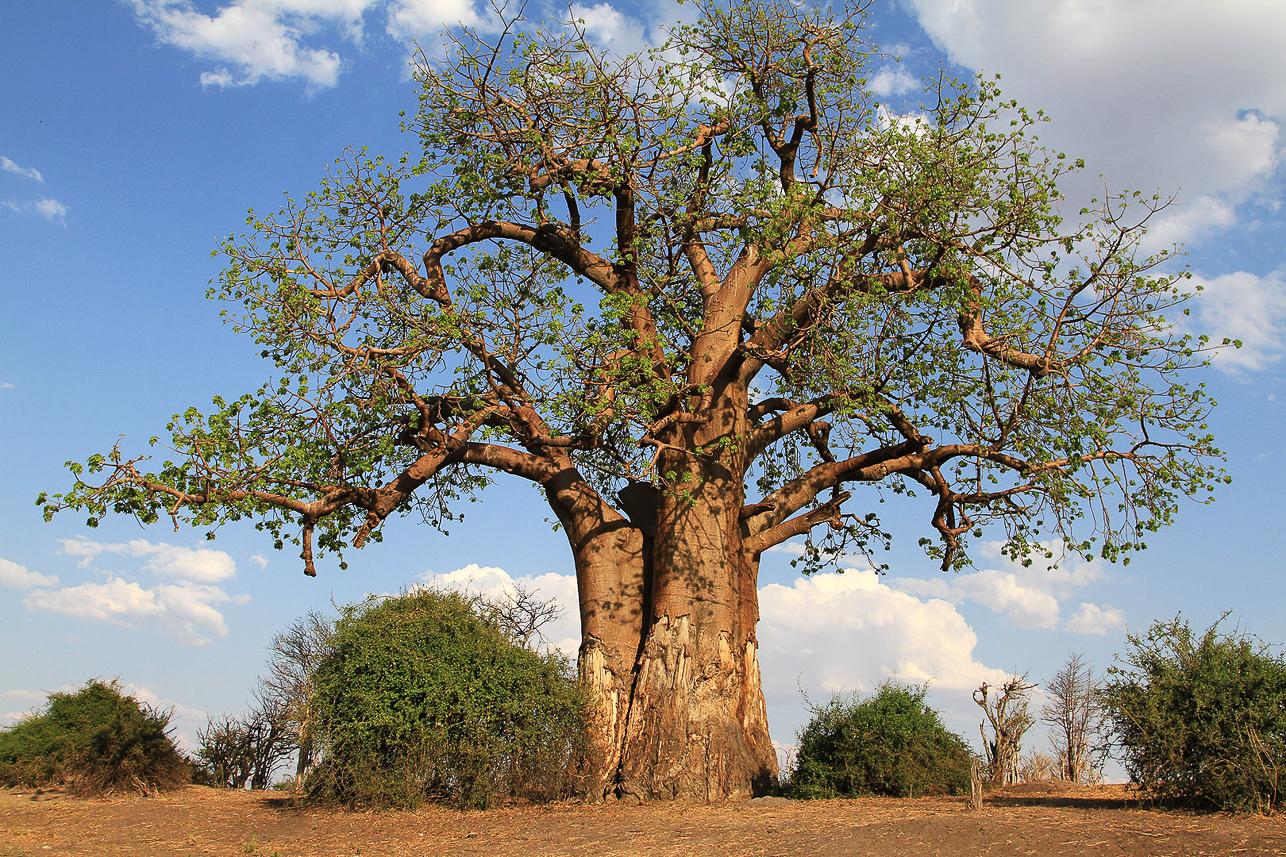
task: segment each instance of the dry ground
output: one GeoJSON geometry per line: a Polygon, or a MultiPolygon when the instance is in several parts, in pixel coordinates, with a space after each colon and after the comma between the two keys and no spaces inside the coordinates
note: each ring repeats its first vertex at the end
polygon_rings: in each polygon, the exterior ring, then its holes
{"type": "Polygon", "coordinates": [[[715,806],[584,804],[503,808],[486,812],[458,812],[431,807],[417,812],[366,813],[296,808],[272,793],[223,791],[194,786],[157,798],[128,797],[84,801],[56,793],[0,792],[0,857],[43,857],[47,855],[209,855],[423,857],[479,854],[506,857],[660,855],[779,857],[786,855],[971,855],[1239,855],[1286,854],[1286,817],[1240,817],[1143,809],[1129,799],[1124,787],[1062,788],[1041,785],[1015,787],[990,795],[982,811],[972,811],[966,798],[869,799],[799,802],[771,799],[715,806]]]}

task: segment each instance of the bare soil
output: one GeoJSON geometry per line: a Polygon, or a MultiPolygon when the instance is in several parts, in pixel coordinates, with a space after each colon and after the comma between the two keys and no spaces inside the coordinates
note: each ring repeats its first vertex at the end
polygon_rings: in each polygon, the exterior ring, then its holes
{"type": "Polygon", "coordinates": [[[1150,809],[1140,806],[1123,786],[1077,787],[1039,784],[1018,786],[990,794],[980,812],[972,809],[967,798],[867,799],[797,802],[774,798],[714,806],[620,803],[506,807],[483,812],[460,812],[433,807],[414,812],[369,813],[297,807],[275,793],[226,791],[193,786],[162,796],[83,800],[56,793],[0,792],[0,857],[43,857],[47,855],[207,855],[426,857],[479,854],[506,857],[658,855],[761,857],[852,855],[1138,855],[1286,855],[1286,817],[1243,817],[1150,809]]]}

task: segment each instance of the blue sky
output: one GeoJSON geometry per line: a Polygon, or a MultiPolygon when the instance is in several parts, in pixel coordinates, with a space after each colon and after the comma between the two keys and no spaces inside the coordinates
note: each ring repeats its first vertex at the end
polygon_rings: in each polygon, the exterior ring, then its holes
{"type": "MultiPolygon", "coordinates": [[[[73,514],[43,524],[33,498],[69,485],[62,462],[107,449],[122,434],[126,449],[139,449],[179,410],[256,388],[267,374],[251,346],[224,326],[203,293],[220,266],[210,255],[219,238],[243,227],[246,209],[275,210],[285,192],[304,195],[348,145],[396,156],[414,142],[398,131],[398,112],[416,107],[406,63],[415,38],[430,51],[442,27],[462,20],[486,27],[487,13],[467,0],[138,0],[65,4],[11,0],[0,18],[0,278],[6,303],[0,321],[0,634],[0,724],[8,723],[55,690],[114,675],[142,698],[176,710],[180,735],[189,738],[206,717],[244,709],[272,634],[303,613],[427,580],[491,591],[517,579],[574,605],[567,544],[546,525],[547,510],[525,486],[499,486],[445,537],[406,522],[389,528],[386,542],[352,554],[347,572],[324,564],[316,580],[303,578],[299,561],[250,529],[224,528],[213,543],[196,532],[110,519],[93,531],[73,514]]],[[[952,727],[977,740],[971,688],[1013,670],[1046,681],[1072,650],[1104,669],[1127,633],[1180,612],[1203,628],[1228,609],[1241,627],[1275,643],[1286,639],[1280,491],[1286,480],[1286,248],[1282,154],[1286,101],[1286,7],[1277,0],[1199,0],[886,0],[873,9],[874,38],[902,60],[882,67],[877,83],[891,98],[906,97],[944,61],[955,73],[1000,72],[1005,93],[1054,117],[1041,136],[1052,147],[1086,159],[1089,168],[1067,191],[1074,201],[1110,186],[1178,194],[1152,230],[1154,248],[1183,241],[1200,291],[1189,324],[1201,332],[1243,339],[1244,348],[1218,356],[1202,377],[1220,404],[1211,421],[1234,480],[1210,506],[1192,504],[1127,567],[1069,561],[1054,571],[1013,568],[993,551],[978,552],[975,572],[944,576],[914,545],[927,525],[923,508],[885,504],[897,539],[883,578],[859,567],[802,580],[790,566],[788,549],[766,554],[762,576],[761,656],[773,736],[786,745],[807,717],[803,694],[818,702],[836,690],[869,689],[887,675],[932,683],[932,698],[952,727]]],[[[596,38],[621,51],[644,45],[689,6],[637,3],[575,7],[596,38]]],[[[570,617],[548,630],[553,643],[576,639],[570,617]]],[[[547,8],[533,1],[527,17],[540,20],[547,8]]]]}

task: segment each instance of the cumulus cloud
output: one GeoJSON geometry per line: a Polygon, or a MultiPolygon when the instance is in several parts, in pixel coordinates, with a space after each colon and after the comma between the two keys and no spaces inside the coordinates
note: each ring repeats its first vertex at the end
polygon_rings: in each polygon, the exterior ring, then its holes
{"type": "Polygon", "coordinates": [[[0,557],[0,586],[15,589],[27,590],[39,587],[49,587],[58,585],[58,577],[54,575],[47,575],[29,571],[26,567],[0,557]]]}
{"type": "Polygon", "coordinates": [[[181,49],[214,65],[199,75],[202,86],[220,88],[255,85],[262,80],[301,80],[313,91],[337,86],[345,61],[336,46],[359,45],[364,39],[366,16],[382,11],[387,33],[403,42],[435,35],[450,25],[485,25],[472,0],[235,0],[206,15],[190,0],[127,0],[140,24],[151,30],[162,44],[181,49]]]}
{"type": "Polygon", "coordinates": [[[337,83],[343,61],[332,49],[305,46],[304,39],[322,24],[347,25],[351,32],[369,2],[302,2],[298,0],[242,0],[220,8],[212,16],[201,13],[190,0],[129,0],[139,22],[150,28],[161,42],[185,50],[199,57],[224,65],[201,76],[202,85],[223,87],[255,84],[265,78],[270,80],[301,79],[314,88],[331,88],[337,83]]]}
{"type": "MultiPolygon", "coordinates": [[[[78,567],[106,578],[101,582],[85,582],[60,586],[57,577],[41,575],[20,575],[10,569],[6,577],[31,584],[21,587],[30,590],[21,603],[30,611],[50,613],[78,620],[157,630],[187,645],[205,645],[228,634],[227,624],[217,605],[229,602],[239,605],[249,602],[247,595],[231,595],[218,584],[236,577],[235,561],[225,552],[204,548],[189,548],[139,539],[121,543],[106,543],[79,538],[62,540],[63,554],[79,558],[78,567]],[[120,571],[105,572],[95,564],[104,555],[142,559],[139,569],[162,581],[148,587],[120,571]]],[[[6,569],[0,564],[0,575],[6,575],[6,569]]]]}
{"type": "MultiPolygon", "coordinates": [[[[1077,590],[1103,580],[1106,575],[1103,562],[1086,561],[1072,554],[1064,554],[1062,543],[1056,540],[1044,546],[1055,557],[1062,557],[1055,566],[1050,561],[1034,558],[1032,565],[1025,568],[1002,555],[1000,542],[985,543],[979,547],[979,555],[996,566],[969,573],[925,579],[917,578],[901,578],[895,584],[899,590],[923,597],[940,598],[953,603],[974,602],[1004,617],[1015,625],[1024,629],[1066,630],[1078,633],[1102,634],[1106,624],[1062,619],[1061,602],[1077,590]]],[[[1122,611],[1104,605],[1104,612],[1123,617],[1122,611]]]]}
{"type": "Polygon", "coordinates": [[[1215,356],[1214,365],[1225,371],[1235,373],[1245,370],[1260,370],[1280,360],[1286,340],[1286,271],[1279,270],[1265,277],[1242,271],[1211,278],[1195,277],[1193,283],[1202,287],[1196,300],[1201,314],[1196,327],[1216,344],[1226,339],[1242,342],[1241,348],[1224,348],[1215,356]]]}
{"type": "Polygon", "coordinates": [[[175,578],[202,583],[216,583],[236,576],[236,563],[226,552],[205,548],[188,548],[138,539],[123,543],[101,543],[82,538],[62,539],[63,554],[81,557],[80,568],[92,568],[94,559],[103,553],[147,559],[142,568],[159,577],[175,578]]]}
{"type": "Polygon", "coordinates": [[[791,585],[770,584],[759,589],[761,618],[758,632],[766,692],[787,699],[801,687],[815,696],[853,690],[867,690],[884,677],[911,683],[931,682],[936,688],[965,689],[1004,675],[972,659],[978,637],[951,603],[935,598],[922,600],[884,584],[873,569],[852,569],[841,572],[820,573],[794,581],[791,585]]]}
{"type": "Polygon", "coordinates": [[[1080,606],[1080,610],[1069,619],[1066,626],[1067,630],[1081,634],[1104,636],[1126,627],[1125,614],[1120,609],[1106,605],[1098,605],[1083,602],[1080,606]]]}
{"type": "Polygon", "coordinates": [[[899,581],[898,586],[904,591],[923,596],[942,598],[955,603],[972,601],[983,605],[994,612],[1002,614],[1019,627],[1030,629],[1052,629],[1058,626],[1060,615],[1059,601],[1049,593],[1020,580],[1016,574],[991,569],[987,569],[949,579],[924,579],[908,578],[899,581]]]}
{"type": "Polygon", "coordinates": [[[0,155],[0,170],[28,178],[43,184],[44,180],[39,170],[33,167],[23,167],[7,157],[0,155]]]}
{"type": "Polygon", "coordinates": [[[449,589],[490,599],[501,599],[513,596],[518,587],[542,600],[554,600],[562,609],[561,615],[539,631],[546,643],[571,658],[576,657],[580,643],[580,626],[576,580],[574,576],[550,573],[514,577],[501,568],[480,566],[472,563],[443,575],[429,571],[420,576],[420,583],[427,587],[449,589]]]}
{"type": "Polygon", "coordinates": [[[222,588],[185,581],[175,584],[162,584],[149,588],[120,577],[109,577],[105,583],[87,583],[55,589],[36,590],[25,596],[22,603],[30,611],[51,613],[78,620],[102,622],[125,627],[153,627],[188,645],[207,645],[216,637],[227,637],[228,629],[222,614],[212,605],[232,600],[222,588]]]}
{"type": "MultiPolygon", "coordinates": [[[[1051,114],[1054,121],[1039,131],[1043,140],[1089,162],[1091,177],[1103,172],[1110,186],[1182,192],[1183,199],[1201,200],[1207,229],[1229,223],[1218,203],[1236,206],[1245,200],[1280,166],[1281,122],[1286,120],[1286,75],[1280,74],[1280,58],[1286,49],[1286,6],[1276,0],[1235,0],[1215,5],[1202,0],[1135,0],[1129,3],[1107,3],[1100,0],[910,0],[923,28],[954,60],[970,68],[1002,73],[1005,94],[1051,114]]],[[[1183,212],[1191,238],[1200,238],[1199,216],[1183,212]]],[[[1181,234],[1183,222],[1169,224],[1181,234]]]]}
{"type": "Polygon", "coordinates": [[[649,38],[646,26],[642,22],[626,16],[608,2],[602,2],[594,5],[573,4],[570,9],[572,19],[579,21],[590,41],[603,48],[607,48],[618,54],[623,55],[642,52],[648,46],[649,38]]]}
{"type": "Polygon", "coordinates": [[[896,96],[916,89],[921,84],[918,80],[901,68],[886,68],[876,73],[870,80],[870,87],[875,94],[882,96],[896,96]]]}
{"type": "Polygon", "coordinates": [[[387,19],[387,32],[397,38],[407,40],[438,34],[445,27],[453,25],[477,26],[483,23],[471,0],[396,0],[388,6],[387,19]]]}

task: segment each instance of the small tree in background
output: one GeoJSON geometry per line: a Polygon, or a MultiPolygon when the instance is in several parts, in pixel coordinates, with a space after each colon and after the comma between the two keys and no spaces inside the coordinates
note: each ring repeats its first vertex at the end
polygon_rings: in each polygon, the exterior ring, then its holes
{"type": "Polygon", "coordinates": [[[249,786],[253,789],[265,789],[271,786],[273,775],[298,748],[287,710],[277,700],[260,695],[251,711],[244,715],[209,719],[205,728],[197,732],[199,747],[198,753],[207,782],[224,787],[239,789],[249,786]]]}
{"type": "Polygon", "coordinates": [[[564,611],[555,599],[541,599],[536,592],[515,584],[504,595],[484,603],[484,611],[492,618],[514,643],[525,648],[533,648],[533,640],[541,638],[540,628],[562,617],[564,611]]]}
{"type": "Polygon", "coordinates": [[[305,784],[311,796],[357,805],[411,807],[432,799],[464,806],[483,807],[502,797],[546,799],[569,794],[574,784],[572,773],[583,732],[585,704],[566,659],[556,654],[540,655],[515,644],[484,603],[456,593],[421,591],[346,607],[330,641],[330,651],[314,674],[313,709],[321,760],[305,784]]]}
{"type": "Polygon", "coordinates": [[[234,789],[244,789],[250,778],[252,766],[245,726],[240,717],[226,715],[218,718],[210,717],[205,726],[197,731],[198,751],[201,767],[201,780],[205,784],[234,789]]]}
{"type": "Polygon", "coordinates": [[[1270,812],[1283,806],[1283,771],[1286,767],[1286,661],[1257,639],[1240,633],[1220,634],[1218,621],[1203,633],[1195,635],[1186,621],[1179,618],[1155,622],[1144,635],[1127,635],[1127,651],[1109,671],[1103,694],[1114,743],[1132,780],[1151,798],[1237,811],[1270,812]]]}
{"type": "Polygon", "coordinates": [[[909,687],[890,682],[882,685],[874,696],[865,700],[837,697],[815,711],[811,721],[800,734],[794,769],[786,789],[793,795],[806,798],[824,798],[845,795],[882,795],[898,797],[941,794],[959,794],[969,791],[972,755],[963,739],[946,729],[936,712],[924,703],[927,687],[909,687]]]}
{"type": "Polygon", "coordinates": [[[1099,774],[1091,755],[1100,732],[1104,715],[1100,683],[1080,653],[1072,653],[1063,666],[1045,687],[1049,701],[1041,710],[1041,721],[1051,728],[1050,741],[1057,757],[1058,776],[1073,783],[1097,782],[1099,774]]]}
{"type": "Polygon", "coordinates": [[[1025,675],[1012,677],[1003,684],[997,694],[995,688],[985,682],[973,693],[974,701],[983,709],[988,721],[980,725],[986,759],[988,777],[994,787],[1016,782],[1022,738],[1034,723],[1028,708],[1028,695],[1037,685],[1027,682],[1025,675]],[[987,724],[991,726],[991,737],[987,733],[987,724]]]}
{"type": "Polygon", "coordinates": [[[82,796],[96,796],[119,791],[133,791],[150,794],[191,783],[194,767],[176,748],[170,735],[170,713],[159,711],[123,693],[117,681],[92,680],[76,693],[51,693],[45,710],[20,719],[13,727],[0,730],[0,784],[7,786],[41,787],[62,786],[82,796]]]}

